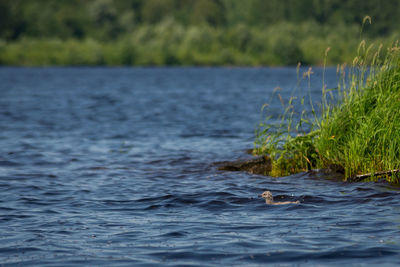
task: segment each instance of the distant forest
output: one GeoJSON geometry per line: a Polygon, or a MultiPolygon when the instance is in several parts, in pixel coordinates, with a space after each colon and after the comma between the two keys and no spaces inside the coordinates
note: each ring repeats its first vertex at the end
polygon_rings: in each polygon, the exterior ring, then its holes
{"type": "Polygon", "coordinates": [[[219,0],[0,0],[0,64],[21,65],[290,65],[300,61],[310,64],[319,64],[322,59],[322,52],[327,46],[338,47],[329,62],[334,63],[348,59],[350,46],[360,41],[361,24],[366,14],[372,18],[372,24],[366,22],[363,29],[363,38],[385,42],[394,41],[400,29],[400,0],[219,0]],[[60,50],[64,51],[64,55],[52,55],[60,50]],[[320,53],[315,57],[315,48],[320,53]]]}

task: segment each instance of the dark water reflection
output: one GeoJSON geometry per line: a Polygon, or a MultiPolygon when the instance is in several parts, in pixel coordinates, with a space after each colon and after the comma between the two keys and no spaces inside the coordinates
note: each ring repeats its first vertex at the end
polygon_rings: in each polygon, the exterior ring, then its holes
{"type": "MultiPolygon", "coordinates": [[[[266,102],[276,86],[283,87],[282,95],[287,98],[296,81],[296,71],[292,68],[270,69],[181,68],[171,69],[68,68],[28,69],[1,68],[0,76],[0,263],[7,265],[69,266],[82,265],[189,265],[193,266],[216,265],[251,265],[308,263],[317,265],[360,264],[375,264],[396,265],[400,263],[400,197],[398,189],[384,183],[346,184],[334,178],[313,174],[300,174],[278,179],[247,174],[217,171],[214,162],[248,157],[244,151],[252,146],[255,124],[260,121],[260,107],[266,102]],[[258,195],[268,189],[280,200],[301,200],[301,205],[267,206],[258,195]]],[[[321,70],[316,69],[312,83],[313,99],[319,99],[321,70]]],[[[335,86],[335,70],[328,70],[328,86],[335,86]]],[[[272,113],[279,110],[279,101],[272,101],[272,113]]],[[[298,94],[303,94],[308,88],[302,88],[298,94]]]]}

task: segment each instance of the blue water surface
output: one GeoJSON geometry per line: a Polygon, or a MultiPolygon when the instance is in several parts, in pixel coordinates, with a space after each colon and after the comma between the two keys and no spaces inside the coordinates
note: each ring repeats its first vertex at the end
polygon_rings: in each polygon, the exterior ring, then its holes
{"type": "MultiPolygon", "coordinates": [[[[282,110],[279,97],[271,98],[274,88],[286,102],[298,81],[295,68],[0,68],[0,265],[41,266],[130,266],[134,265],[213,266],[283,264],[334,265],[400,265],[400,195],[398,189],[385,183],[347,183],[321,174],[301,173],[289,177],[275,178],[239,172],[218,172],[216,162],[250,158],[245,151],[253,146],[255,126],[263,119],[260,111],[263,103],[270,103],[269,114],[276,115],[282,110]],[[278,200],[301,200],[299,205],[267,206],[259,194],[269,189],[278,200]]],[[[310,91],[313,100],[319,102],[322,83],[322,69],[314,69],[310,87],[305,83],[294,93],[299,99],[310,91]]],[[[336,71],[328,68],[325,83],[330,87],[336,87],[336,71]]]]}

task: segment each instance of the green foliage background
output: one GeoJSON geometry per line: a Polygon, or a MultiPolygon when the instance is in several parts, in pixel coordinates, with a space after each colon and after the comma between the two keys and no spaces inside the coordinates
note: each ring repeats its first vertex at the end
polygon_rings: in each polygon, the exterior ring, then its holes
{"type": "Polygon", "coordinates": [[[395,0],[247,0],[50,0],[0,0],[0,64],[7,65],[252,65],[294,65],[300,61],[305,64],[320,64],[325,50],[328,46],[332,47],[328,61],[328,65],[351,60],[354,50],[360,39],[360,26],[363,18],[367,15],[372,16],[373,24],[365,24],[364,37],[376,42],[390,43],[398,37],[400,22],[400,1],[395,0]]]}

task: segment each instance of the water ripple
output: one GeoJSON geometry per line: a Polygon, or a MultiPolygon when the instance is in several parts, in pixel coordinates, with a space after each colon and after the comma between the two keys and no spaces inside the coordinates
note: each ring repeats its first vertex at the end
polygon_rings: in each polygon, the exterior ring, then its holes
{"type": "MultiPolygon", "coordinates": [[[[316,172],[303,173],[279,179],[239,172],[220,172],[214,163],[249,157],[245,151],[253,146],[254,127],[260,120],[260,108],[275,87],[282,87],[282,96],[286,97],[297,82],[295,68],[264,69],[192,68],[30,68],[24,69],[0,68],[0,148],[0,265],[53,266],[101,265],[120,266],[171,265],[175,266],[288,265],[353,265],[372,264],[399,265],[400,246],[400,199],[399,188],[382,182],[346,184],[340,181],[340,177],[316,172]],[[299,205],[267,205],[259,195],[266,190],[272,191],[275,201],[300,201],[299,205]]],[[[327,69],[326,80],[332,82],[335,78],[335,69],[327,69]]],[[[311,89],[314,99],[320,96],[320,82],[311,89]]],[[[279,112],[279,102],[271,101],[274,112],[279,112]]],[[[315,68],[315,77],[322,77],[320,69],[315,68]]]]}

